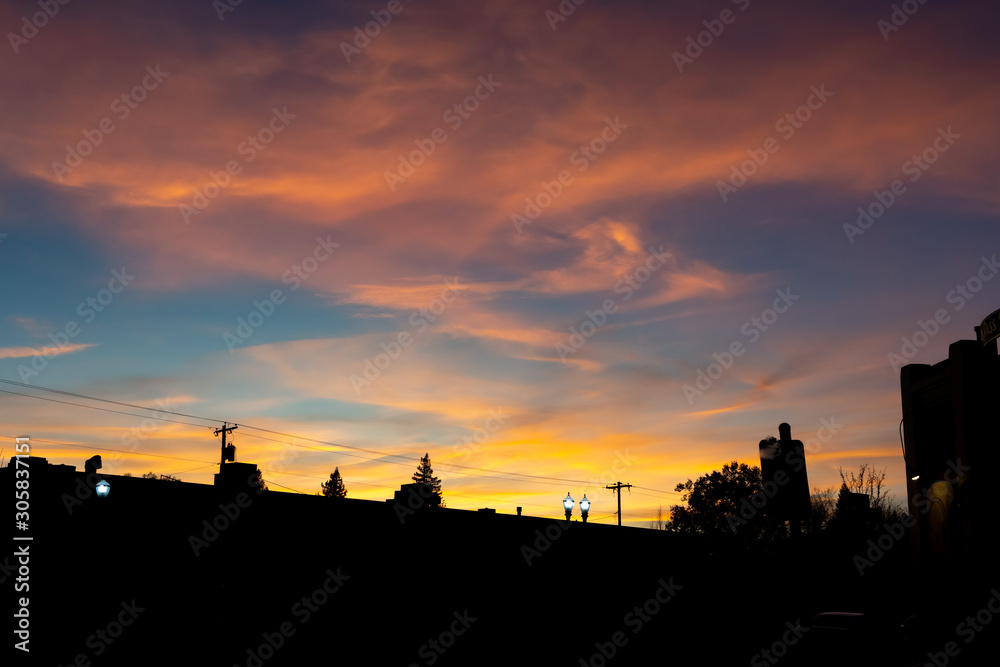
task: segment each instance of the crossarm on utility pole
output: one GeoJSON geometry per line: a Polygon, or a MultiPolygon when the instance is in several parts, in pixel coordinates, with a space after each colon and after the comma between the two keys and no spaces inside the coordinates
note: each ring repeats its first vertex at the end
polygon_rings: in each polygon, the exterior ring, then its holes
{"type": "Polygon", "coordinates": [[[214,435],[219,436],[221,432],[222,437],[221,450],[220,471],[226,460],[226,435],[239,427],[236,423],[231,427],[228,426],[228,422],[224,422],[223,427],[214,431],[214,435]]]}
{"type": "Polygon", "coordinates": [[[617,491],[618,497],[618,525],[621,526],[621,488],[630,488],[633,486],[630,484],[623,484],[617,481],[615,485],[609,485],[605,488],[617,491]]]}

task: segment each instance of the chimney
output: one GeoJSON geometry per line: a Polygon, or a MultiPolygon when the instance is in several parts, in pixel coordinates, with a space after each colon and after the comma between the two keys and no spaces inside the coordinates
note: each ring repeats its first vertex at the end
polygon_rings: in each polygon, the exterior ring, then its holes
{"type": "Polygon", "coordinates": [[[100,455],[96,455],[88,459],[85,463],[85,476],[89,477],[91,473],[96,473],[96,471],[102,468],[102,460],[100,455]]]}

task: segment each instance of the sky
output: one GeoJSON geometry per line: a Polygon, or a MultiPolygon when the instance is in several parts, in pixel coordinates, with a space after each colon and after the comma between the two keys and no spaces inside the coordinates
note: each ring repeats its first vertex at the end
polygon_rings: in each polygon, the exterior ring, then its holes
{"type": "Polygon", "coordinates": [[[4,2],[0,17],[7,44],[0,48],[0,378],[31,386],[0,385],[0,439],[30,434],[35,455],[77,466],[99,453],[109,474],[156,472],[210,484],[220,453],[212,428],[236,422],[237,460],[259,464],[273,490],[312,494],[337,466],[351,497],[383,500],[408,479],[428,452],[450,507],[559,517],[563,496],[592,499],[591,521],[613,523],[616,499],[605,485],[623,481],[623,524],[642,526],[680,500],[673,488],[734,460],[758,465],[757,443],[785,421],[806,445],[809,486],[826,490],[863,463],[885,470],[891,491],[904,502],[899,366],[936,363],[1000,303],[998,215],[998,6],[989,2],[689,3],[566,1],[199,2],[4,2]],[[38,386],[142,406],[147,411],[38,390],[38,386]]]}

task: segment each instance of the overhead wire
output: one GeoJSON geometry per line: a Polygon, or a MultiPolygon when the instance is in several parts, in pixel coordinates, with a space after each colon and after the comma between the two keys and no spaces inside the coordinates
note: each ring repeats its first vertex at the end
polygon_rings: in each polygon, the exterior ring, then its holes
{"type": "MultiPolygon", "coordinates": [[[[183,461],[206,463],[200,460],[152,453],[137,452],[69,443],[58,442],[40,438],[32,438],[33,442],[64,447],[71,447],[92,450],[113,452],[137,456],[141,456],[183,461]]],[[[274,485],[302,495],[311,495],[305,492],[280,484],[271,479],[271,475],[288,475],[323,480],[327,479],[325,477],[289,471],[279,471],[261,468],[261,472],[269,476],[263,480],[268,484],[274,485]]],[[[551,506],[538,503],[530,503],[493,498],[486,498],[454,493],[448,493],[449,497],[464,498],[493,503],[502,503],[519,506],[540,507],[551,511],[551,506]]],[[[190,469],[166,473],[170,475],[180,475],[218,465],[217,461],[190,469]]],[[[391,487],[381,484],[372,484],[354,480],[351,484],[385,489],[391,493],[395,490],[391,487]]],[[[615,513],[599,517],[591,517],[591,521],[597,521],[603,518],[614,517],[615,513]]],[[[16,436],[5,435],[0,437],[12,439],[16,436]]]]}
{"type": "MultiPolygon", "coordinates": [[[[52,402],[76,407],[80,407],[129,416],[145,419],[150,417],[144,415],[139,415],[132,413],[85,405],[39,396],[37,396],[1,389],[0,392],[30,398],[52,402]]],[[[205,429],[206,425],[196,424],[163,418],[157,418],[157,420],[194,426],[205,429]]],[[[142,408],[145,409],[153,409],[151,408],[142,408]]]]}
{"type": "MultiPolygon", "coordinates": [[[[634,485],[633,484],[633,488],[656,492],[659,493],[681,496],[685,494],[679,492],[673,491],[667,491],[634,485]]],[[[639,494],[642,495],[647,495],[645,494],[639,494]]]]}
{"type": "MultiPolygon", "coordinates": [[[[271,430],[232,420],[220,420],[167,410],[160,408],[154,408],[81,394],[21,383],[0,378],[0,382],[21,387],[40,390],[139,409],[214,422],[231,422],[244,428],[294,439],[300,439],[332,447],[377,454],[379,458],[375,459],[341,451],[313,448],[322,451],[369,460],[378,460],[385,463],[407,466],[412,466],[412,459],[406,455],[389,453],[377,450],[329,442],[303,436],[271,430]],[[405,461],[388,461],[386,457],[401,458],[405,461]]],[[[552,483],[591,484],[593,480],[581,480],[534,475],[510,471],[502,471],[450,463],[440,463],[439,469],[457,468],[520,477],[552,483]]],[[[59,403],[79,407],[143,418],[143,416],[102,408],[0,389],[0,392],[59,403]]],[[[157,418],[159,420],[186,424],[202,428],[211,428],[207,425],[157,418]]],[[[311,448],[298,443],[282,443],[305,448],[311,448]]],[[[267,439],[266,437],[243,433],[252,437],[267,439]]]]}
{"type": "MultiPolygon", "coordinates": [[[[127,454],[133,456],[141,456],[161,458],[200,463],[208,463],[208,465],[218,465],[218,462],[207,462],[200,460],[166,455],[141,452],[131,452],[127,450],[123,450],[86,445],[81,445],[69,443],[63,443],[42,439],[32,437],[31,441],[47,444],[59,446],[101,451],[106,451],[127,454]]],[[[1,436],[13,439],[14,436],[1,436]]]]}
{"type": "Polygon", "coordinates": [[[168,414],[196,419],[200,419],[217,423],[225,420],[207,418],[158,408],[151,408],[144,406],[97,397],[35,385],[30,385],[26,383],[0,378],[0,383],[28,388],[90,400],[132,408],[148,410],[154,410],[168,414]]]}
{"type": "Polygon", "coordinates": [[[298,494],[305,495],[311,495],[304,492],[299,491],[290,487],[284,486],[273,481],[274,480],[264,479],[263,481],[268,484],[272,484],[280,487],[294,492],[298,494]]]}
{"type": "MultiPolygon", "coordinates": [[[[287,442],[244,431],[245,436],[296,447],[396,465],[412,466],[412,459],[406,455],[389,453],[378,450],[330,442],[233,421],[232,423],[247,429],[298,440],[306,440],[327,447],[315,447],[295,442],[287,442]],[[378,458],[365,457],[343,449],[376,454],[378,458]],[[388,458],[399,458],[405,461],[393,461],[388,458]]],[[[437,464],[440,471],[473,477],[496,479],[507,482],[539,483],[548,485],[585,484],[589,489],[595,480],[581,480],[490,469],[445,462],[437,464]],[[490,475],[476,473],[495,473],[490,475]],[[503,474],[507,477],[495,477],[503,474]]],[[[212,428],[212,425],[195,423],[167,418],[161,415],[170,415],[216,423],[229,421],[169,410],[163,407],[150,407],[68,391],[28,384],[0,378],[0,383],[88,400],[159,413],[155,420],[202,428],[212,428]]],[[[116,414],[145,419],[149,416],[18,392],[0,389],[2,393],[116,414]]],[[[52,443],[57,445],[123,453],[141,456],[147,456],[204,463],[193,459],[119,450],[66,443],[52,443]]],[[[635,486],[635,488],[662,494],[677,495],[684,494],[645,487],[635,486]]],[[[218,464],[209,463],[191,471],[218,464]]],[[[499,501],[515,505],[515,501],[499,501]]],[[[280,472],[276,474],[297,474],[288,472],[280,472]]],[[[648,494],[637,493],[644,496],[653,497],[648,494]]],[[[478,498],[470,496],[465,496],[474,499],[478,498]]]]}

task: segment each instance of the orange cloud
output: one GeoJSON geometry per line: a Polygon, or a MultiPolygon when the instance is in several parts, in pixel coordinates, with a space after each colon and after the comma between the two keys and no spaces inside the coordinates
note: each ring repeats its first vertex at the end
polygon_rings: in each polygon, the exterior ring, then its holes
{"type": "Polygon", "coordinates": [[[55,346],[50,346],[39,349],[28,347],[10,347],[0,348],[0,359],[7,358],[23,358],[39,356],[44,356],[49,357],[72,353],[85,349],[96,346],[96,343],[88,344],[70,344],[55,346]]]}

